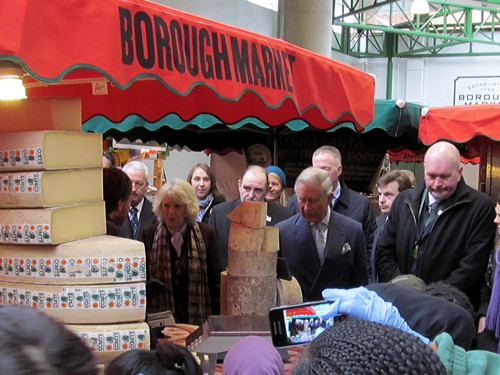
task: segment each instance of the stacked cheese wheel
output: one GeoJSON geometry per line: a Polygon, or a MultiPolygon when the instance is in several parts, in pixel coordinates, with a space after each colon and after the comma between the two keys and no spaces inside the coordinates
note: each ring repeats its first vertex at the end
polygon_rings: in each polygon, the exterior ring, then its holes
{"type": "MultiPolygon", "coordinates": [[[[0,304],[15,304],[35,307],[52,316],[74,331],[95,351],[98,362],[105,363],[126,350],[137,348],[149,348],[149,326],[144,322],[146,305],[145,279],[146,275],[144,245],[139,242],[106,235],[105,211],[102,192],[102,135],[60,130],[63,123],[55,112],[64,106],[53,105],[58,99],[45,100],[26,99],[23,109],[30,117],[45,120],[44,129],[52,130],[19,132],[0,134],[0,304]],[[30,102],[37,103],[30,108],[30,102]],[[42,111],[38,116],[32,113],[42,111]]],[[[29,130],[29,125],[21,124],[22,129],[29,130]]],[[[13,117],[20,121],[21,115],[13,117]]]]}

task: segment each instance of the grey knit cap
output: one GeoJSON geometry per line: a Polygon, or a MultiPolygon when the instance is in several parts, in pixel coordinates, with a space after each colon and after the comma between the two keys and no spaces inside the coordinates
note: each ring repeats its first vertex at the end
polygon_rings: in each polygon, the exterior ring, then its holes
{"type": "Polygon", "coordinates": [[[367,321],[350,318],[346,318],[335,322],[334,326],[327,329],[308,345],[293,371],[293,375],[341,375],[368,375],[372,374],[383,375],[389,374],[398,375],[446,375],[446,369],[435,352],[416,337],[393,327],[367,321]]]}

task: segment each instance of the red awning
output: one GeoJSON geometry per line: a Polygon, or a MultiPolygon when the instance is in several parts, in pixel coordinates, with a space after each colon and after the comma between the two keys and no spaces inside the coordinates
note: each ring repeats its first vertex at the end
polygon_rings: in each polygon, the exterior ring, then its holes
{"type": "Polygon", "coordinates": [[[487,105],[472,105],[441,107],[430,108],[427,114],[421,117],[419,127],[419,138],[425,144],[430,145],[439,140],[449,140],[455,143],[464,143],[469,141],[476,137],[484,137],[496,141],[500,141],[500,104],[491,104],[487,105]]]}
{"type": "Polygon", "coordinates": [[[219,23],[144,0],[53,0],[49,3],[37,0],[18,0],[0,2],[0,59],[16,61],[35,79],[28,83],[28,96],[77,96],[82,98],[82,123],[95,116],[101,116],[116,124],[133,115],[152,123],[172,114],[186,122],[199,115],[209,115],[224,124],[235,124],[251,117],[271,126],[275,126],[298,120],[320,129],[329,129],[340,122],[351,121],[359,131],[372,120],[374,107],[374,78],[369,74],[282,41],[219,23]]]}

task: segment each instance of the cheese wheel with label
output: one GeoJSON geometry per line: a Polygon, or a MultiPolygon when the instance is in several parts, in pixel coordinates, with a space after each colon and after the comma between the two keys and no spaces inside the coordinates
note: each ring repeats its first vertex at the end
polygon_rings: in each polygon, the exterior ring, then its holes
{"type": "Polygon", "coordinates": [[[66,325],[66,327],[75,333],[94,353],[97,363],[108,363],[116,357],[126,351],[134,349],[150,349],[150,338],[149,327],[147,323],[130,323],[128,324],[87,325],[66,325]]]}
{"type": "Polygon", "coordinates": [[[0,208],[37,208],[89,202],[103,200],[103,185],[102,168],[90,168],[88,169],[76,169],[62,170],[18,172],[0,173],[0,208]]]}
{"type": "Polygon", "coordinates": [[[6,209],[0,210],[0,244],[4,243],[41,245],[39,244],[57,244],[82,238],[106,234],[105,206],[103,201],[89,203],[81,204],[39,209],[6,209]]]}
{"type": "Polygon", "coordinates": [[[33,132],[20,132],[3,134],[0,138],[0,172],[8,171],[65,169],[102,167],[102,135],[97,133],[91,133],[60,131],[37,131],[33,132]]]}
{"type": "Polygon", "coordinates": [[[0,283],[0,304],[9,305],[22,305],[35,307],[65,324],[96,324],[125,322],[144,321],[146,309],[146,294],[145,283],[140,283],[101,285],[46,286],[30,284],[3,282],[0,283]]]}
{"type": "Polygon", "coordinates": [[[81,98],[27,98],[18,100],[0,100],[0,133],[5,133],[25,131],[48,130],[57,130],[78,131],[82,131],[81,102],[81,98]]]}
{"type": "Polygon", "coordinates": [[[0,280],[6,281],[45,285],[50,284],[66,285],[77,284],[101,284],[146,281],[146,265],[144,244],[138,241],[112,236],[102,235],[68,242],[57,245],[49,245],[39,246],[6,244],[0,245],[0,280]]]}

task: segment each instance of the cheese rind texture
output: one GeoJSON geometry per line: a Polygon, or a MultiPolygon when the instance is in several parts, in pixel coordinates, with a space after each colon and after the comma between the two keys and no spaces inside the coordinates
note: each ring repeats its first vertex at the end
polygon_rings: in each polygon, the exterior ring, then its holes
{"type": "Polygon", "coordinates": [[[97,363],[108,363],[116,357],[126,351],[134,349],[150,349],[150,339],[149,326],[145,323],[129,323],[127,324],[88,325],[66,325],[67,328],[72,331],[93,351],[97,363]]]}
{"type": "Polygon", "coordinates": [[[0,304],[9,305],[22,305],[34,307],[64,323],[72,324],[95,324],[125,322],[143,321],[145,317],[146,305],[146,296],[145,283],[140,283],[105,285],[94,285],[48,286],[19,283],[0,282],[0,304]]]}
{"type": "Polygon", "coordinates": [[[243,201],[234,209],[227,216],[232,222],[241,224],[245,226],[258,229],[259,228],[263,228],[266,226],[267,210],[267,202],[247,201],[243,201]]]}
{"type": "Polygon", "coordinates": [[[231,223],[228,242],[228,249],[237,251],[274,252],[279,250],[279,228],[275,227],[253,228],[245,226],[241,224],[231,223]]]}
{"type": "Polygon", "coordinates": [[[0,172],[8,171],[65,169],[102,167],[102,143],[101,134],[95,133],[72,132],[64,131],[36,131],[34,132],[20,132],[3,134],[0,138],[0,172]]]}
{"type": "Polygon", "coordinates": [[[4,209],[0,211],[0,244],[10,243],[15,244],[57,244],[77,239],[106,234],[105,206],[103,201],[81,204],[38,209],[4,209]]]}
{"type": "Polygon", "coordinates": [[[0,173],[0,208],[38,208],[65,205],[103,200],[103,175],[102,168],[90,168],[88,169],[74,169],[64,170],[20,172],[0,173]]]}
{"type": "Polygon", "coordinates": [[[57,130],[78,131],[82,131],[81,120],[81,98],[27,98],[18,100],[4,100],[0,101],[0,133],[7,133],[25,131],[48,130],[57,130]]]}
{"type": "Polygon", "coordinates": [[[112,236],[101,235],[55,245],[34,246],[28,245],[0,245],[0,280],[44,285],[51,284],[66,285],[77,284],[101,284],[146,281],[146,271],[145,250],[143,242],[112,236]]]}

